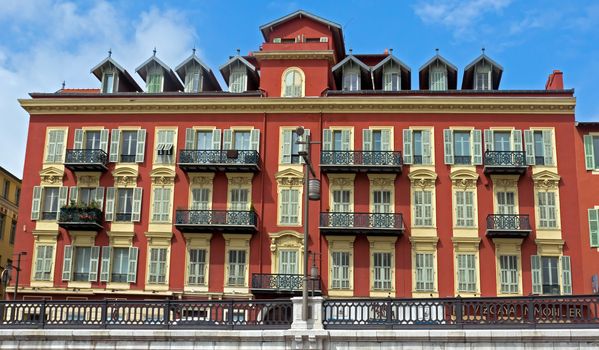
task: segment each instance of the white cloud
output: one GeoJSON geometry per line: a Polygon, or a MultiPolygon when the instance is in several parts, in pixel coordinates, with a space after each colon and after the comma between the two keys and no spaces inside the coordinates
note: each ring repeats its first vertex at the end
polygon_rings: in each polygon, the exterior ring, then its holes
{"type": "Polygon", "coordinates": [[[440,24],[452,30],[454,37],[470,36],[475,30],[475,25],[480,22],[485,14],[499,12],[510,4],[512,0],[429,0],[425,1],[421,1],[413,7],[415,12],[425,24],[440,24]]]}
{"type": "Polygon", "coordinates": [[[62,0],[41,0],[37,1],[3,0],[0,9],[0,19],[12,36],[20,35],[12,41],[0,43],[0,121],[5,126],[0,129],[0,149],[12,151],[2,153],[0,164],[16,175],[21,177],[27,136],[28,114],[18,105],[17,98],[26,98],[28,92],[55,92],[64,79],[68,88],[99,88],[99,82],[89,73],[92,67],[106,57],[108,49],[112,48],[114,58],[134,76],[134,69],[151,55],[154,47],[158,49],[158,55],[165,63],[174,66],[188,56],[196,41],[196,32],[182,11],[152,8],[132,18],[126,18],[127,12],[104,0],[97,1],[86,7],[78,3],[62,0]]]}

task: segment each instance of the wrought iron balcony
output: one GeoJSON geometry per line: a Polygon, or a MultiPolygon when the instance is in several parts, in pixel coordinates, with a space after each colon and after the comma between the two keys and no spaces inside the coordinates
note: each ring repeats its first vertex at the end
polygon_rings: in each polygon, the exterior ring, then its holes
{"type": "MultiPolygon", "coordinates": [[[[273,294],[290,294],[294,295],[301,294],[303,287],[303,275],[299,274],[252,274],[252,293],[273,294]]],[[[320,279],[310,279],[308,281],[308,290],[312,291],[316,294],[321,294],[320,279]]]]}
{"type": "Polygon", "coordinates": [[[252,233],[257,231],[257,214],[253,211],[219,210],[176,210],[176,221],[175,225],[181,232],[213,232],[224,231],[232,233],[252,233]]]}
{"type": "Polygon", "coordinates": [[[64,162],[65,167],[73,171],[99,171],[103,172],[107,170],[108,156],[102,149],[69,149],[66,151],[65,164],[64,162]]]}
{"type": "Polygon", "coordinates": [[[401,213],[363,213],[341,212],[322,212],[320,218],[320,231],[324,234],[343,234],[360,233],[386,235],[397,236],[402,234],[405,229],[401,213]]]}
{"type": "Polygon", "coordinates": [[[526,156],[524,151],[486,151],[484,155],[484,172],[487,174],[521,174],[525,173],[528,166],[526,162],[526,156]]]}
{"type": "Polygon", "coordinates": [[[100,231],[103,227],[103,212],[98,208],[84,207],[86,208],[74,207],[63,207],[60,211],[58,223],[60,227],[70,230],[95,231],[100,231]]]}
{"type": "Polygon", "coordinates": [[[505,238],[525,238],[531,233],[531,228],[528,215],[504,214],[491,214],[487,216],[487,229],[486,234],[488,237],[505,238]]]}
{"type": "Polygon", "coordinates": [[[256,172],[260,171],[260,164],[259,153],[254,150],[197,150],[185,149],[180,151],[178,164],[181,169],[187,172],[201,172],[230,171],[256,172]]]}
{"type": "Polygon", "coordinates": [[[367,172],[390,173],[401,173],[403,162],[401,152],[397,151],[322,151],[321,156],[320,167],[323,172],[367,172]]]}

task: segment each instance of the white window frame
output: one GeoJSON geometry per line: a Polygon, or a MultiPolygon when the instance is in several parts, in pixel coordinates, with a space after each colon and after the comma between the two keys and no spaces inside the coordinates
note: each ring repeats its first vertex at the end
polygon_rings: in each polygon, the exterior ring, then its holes
{"type": "Polygon", "coordinates": [[[247,91],[247,68],[239,64],[236,66],[231,68],[229,79],[229,92],[236,93],[241,93],[247,91]]]}

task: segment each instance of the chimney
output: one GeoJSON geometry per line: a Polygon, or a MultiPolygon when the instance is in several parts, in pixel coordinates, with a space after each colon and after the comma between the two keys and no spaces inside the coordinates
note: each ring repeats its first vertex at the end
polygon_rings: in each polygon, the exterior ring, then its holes
{"type": "Polygon", "coordinates": [[[545,88],[547,90],[562,90],[564,89],[563,78],[563,73],[559,70],[553,70],[553,73],[550,74],[547,80],[547,82],[545,88]]]}

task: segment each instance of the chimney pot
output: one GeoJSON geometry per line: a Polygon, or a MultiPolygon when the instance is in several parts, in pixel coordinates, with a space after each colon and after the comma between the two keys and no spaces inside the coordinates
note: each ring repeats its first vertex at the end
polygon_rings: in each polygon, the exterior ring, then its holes
{"type": "Polygon", "coordinates": [[[564,73],[559,70],[553,70],[553,71],[549,76],[546,83],[545,89],[548,90],[562,90],[564,89],[563,78],[563,74],[564,73]]]}

